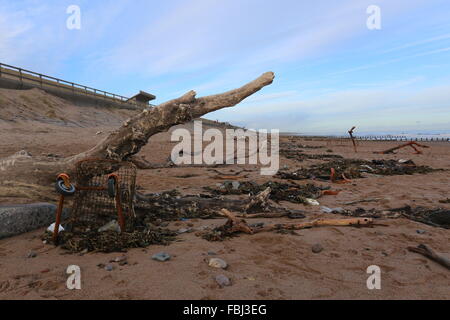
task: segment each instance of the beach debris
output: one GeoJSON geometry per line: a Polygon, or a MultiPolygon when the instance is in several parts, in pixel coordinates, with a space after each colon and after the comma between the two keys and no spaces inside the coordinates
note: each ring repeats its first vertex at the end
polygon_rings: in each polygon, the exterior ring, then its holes
{"type": "Polygon", "coordinates": [[[376,202],[384,199],[382,198],[365,198],[367,199],[363,199],[347,202],[343,203],[346,205],[351,205],[364,202],[376,202]]]}
{"type": "Polygon", "coordinates": [[[412,252],[418,253],[436,262],[450,270],[450,259],[447,257],[437,253],[431,248],[428,246],[424,244],[420,244],[416,247],[408,247],[407,249],[412,252]]]}
{"type": "Polygon", "coordinates": [[[409,206],[402,207],[385,210],[379,210],[374,208],[370,209],[358,208],[352,211],[350,210],[344,210],[339,214],[355,217],[362,217],[391,219],[403,217],[432,226],[450,229],[450,210],[442,208],[434,208],[432,209],[419,206],[413,208],[409,206]]]}
{"type": "Polygon", "coordinates": [[[419,206],[413,208],[409,206],[391,209],[388,211],[400,213],[403,216],[409,219],[429,225],[436,227],[440,227],[450,229],[450,209],[438,208],[431,209],[419,206]]]}
{"type": "Polygon", "coordinates": [[[253,230],[247,225],[245,220],[237,218],[233,213],[226,209],[221,209],[220,213],[228,218],[228,219],[224,226],[225,229],[228,229],[228,232],[233,233],[238,232],[242,232],[250,234],[254,233],[253,232],[253,230]]]}
{"type": "Polygon", "coordinates": [[[157,261],[164,262],[168,260],[170,260],[171,257],[170,254],[169,254],[165,252],[161,252],[154,254],[152,257],[152,259],[157,261]]]}
{"type": "Polygon", "coordinates": [[[215,280],[220,287],[229,286],[231,285],[231,280],[226,276],[222,274],[215,276],[215,280]]]}
{"type": "MultiPolygon", "coordinates": [[[[165,245],[175,240],[176,233],[170,230],[161,228],[137,226],[133,232],[124,232],[120,233],[115,231],[109,231],[99,232],[96,230],[91,230],[80,233],[64,232],[59,236],[58,242],[62,248],[67,250],[72,253],[79,253],[87,249],[89,253],[93,251],[102,252],[123,252],[130,248],[141,248],[146,247],[152,244],[156,244],[165,245]]],[[[52,234],[48,232],[43,235],[43,239],[49,243],[53,243],[52,234]]]]}
{"type": "Polygon", "coordinates": [[[321,204],[317,201],[317,200],[309,198],[306,198],[305,200],[305,204],[317,206],[321,204]]]}
{"type": "Polygon", "coordinates": [[[372,226],[373,222],[373,218],[352,218],[348,219],[318,219],[308,222],[301,223],[297,224],[276,224],[271,228],[275,229],[298,230],[303,229],[315,227],[326,226],[368,226],[372,226]]]}
{"type": "Polygon", "coordinates": [[[323,247],[320,243],[318,243],[314,244],[311,248],[311,251],[314,253],[321,253],[319,252],[323,251],[324,248],[323,247]]]}
{"type": "Polygon", "coordinates": [[[347,179],[345,175],[345,173],[341,173],[342,180],[337,180],[336,177],[336,170],[334,168],[330,168],[330,181],[333,183],[351,183],[351,180],[347,179]]]}
{"type": "Polygon", "coordinates": [[[112,271],[114,268],[112,264],[106,264],[104,267],[105,270],[108,271],[112,271]]]}
{"type": "Polygon", "coordinates": [[[258,184],[250,181],[243,181],[237,190],[232,188],[231,183],[224,183],[222,188],[217,189],[208,187],[204,187],[205,190],[217,195],[234,195],[247,194],[251,196],[255,196],[259,194],[259,199],[265,199],[265,197],[276,202],[282,201],[286,201],[294,203],[304,203],[306,198],[316,199],[322,196],[322,191],[330,188],[328,187],[322,187],[309,183],[304,185],[300,185],[291,183],[282,183],[274,181],[270,181],[263,184],[258,184]],[[270,187],[270,192],[266,189],[270,187]]]}
{"type": "Polygon", "coordinates": [[[341,180],[345,182],[350,179],[364,178],[364,175],[409,175],[417,173],[422,174],[443,170],[441,169],[434,169],[428,166],[417,166],[414,162],[410,161],[402,163],[392,159],[386,160],[373,160],[371,161],[359,159],[336,159],[324,163],[311,165],[309,168],[303,168],[290,172],[279,170],[276,176],[282,179],[299,180],[309,179],[336,182],[341,180]]]}
{"type": "Polygon", "coordinates": [[[31,250],[30,250],[27,255],[27,258],[34,258],[38,255],[37,254],[35,251],[31,250]]]}
{"type": "Polygon", "coordinates": [[[228,265],[223,259],[217,258],[211,258],[209,261],[208,265],[211,267],[225,269],[229,266],[228,265]]]}
{"type": "Polygon", "coordinates": [[[274,231],[284,233],[288,230],[297,230],[322,226],[354,226],[359,227],[368,226],[372,226],[373,222],[373,218],[357,218],[335,219],[319,219],[308,222],[294,224],[290,223],[280,224],[275,224],[254,228],[247,225],[243,219],[238,219],[232,214],[228,212],[229,218],[226,223],[211,230],[206,230],[198,234],[208,241],[222,241],[241,232],[249,234],[253,234],[266,231],[274,231]]]}
{"type": "Polygon", "coordinates": [[[117,232],[121,232],[121,230],[120,226],[116,220],[112,220],[103,226],[98,229],[98,232],[113,231],[117,232]]]}
{"type": "Polygon", "coordinates": [[[271,192],[271,188],[267,186],[267,188],[256,195],[252,197],[251,197],[249,202],[245,207],[244,209],[246,213],[248,213],[252,211],[270,211],[270,207],[269,198],[271,192]]]}
{"type": "MultiPolygon", "coordinates": [[[[53,233],[55,229],[55,223],[52,223],[47,229],[47,231],[53,233]]],[[[60,224],[58,227],[58,232],[61,232],[65,230],[60,224]]]]}
{"type": "Polygon", "coordinates": [[[348,132],[350,136],[353,146],[355,153],[357,153],[357,148],[355,139],[353,135],[353,133],[356,128],[354,125],[348,132]]]}
{"type": "Polygon", "coordinates": [[[188,233],[192,231],[192,228],[181,228],[176,232],[179,234],[188,233]]]}
{"type": "Polygon", "coordinates": [[[121,266],[128,264],[127,257],[124,255],[120,256],[119,256],[109,261],[111,263],[117,263],[121,266]]]}
{"type": "Polygon", "coordinates": [[[327,207],[325,206],[321,206],[321,211],[327,213],[331,213],[336,214],[336,213],[340,214],[338,213],[343,213],[344,211],[344,209],[340,207],[332,208],[327,207]]]}
{"type": "Polygon", "coordinates": [[[423,152],[416,148],[416,146],[422,148],[429,148],[431,147],[421,144],[420,144],[414,141],[410,141],[410,142],[405,143],[395,147],[383,151],[377,152],[373,152],[375,153],[380,154],[384,154],[395,153],[393,152],[399,149],[402,148],[409,146],[413,149],[415,154],[422,154],[423,152]]]}

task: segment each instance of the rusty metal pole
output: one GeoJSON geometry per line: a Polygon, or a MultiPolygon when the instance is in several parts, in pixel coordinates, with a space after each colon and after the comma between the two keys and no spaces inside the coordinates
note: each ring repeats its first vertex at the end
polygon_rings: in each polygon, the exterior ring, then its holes
{"type": "Polygon", "coordinates": [[[121,233],[125,231],[125,222],[122,209],[121,196],[119,180],[118,176],[114,176],[115,182],[116,196],[115,194],[116,205],[118,216],[119,224],[121,229],[121,233]]]}
{"type": "Polygon", "coordinates": [[[60,195],[60,196],[56,213],[56,218],[55,225],[53,233],[53,241],[56,245],[58,236],[59,231],[59,227],[61,219],[62,212],[64,201],[64,195],[60,195]]]}

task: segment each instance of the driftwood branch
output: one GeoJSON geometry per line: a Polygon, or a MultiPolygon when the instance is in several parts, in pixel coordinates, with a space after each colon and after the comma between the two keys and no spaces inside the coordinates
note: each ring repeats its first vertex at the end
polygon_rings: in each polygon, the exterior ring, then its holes
{"type": "Polygon", "coordinates": [[[414,149],[415,152],[413,153],[418,154],[422,154],[422,151],[418,150],[415,146],[425,148],[429,148],[429,146],[423,145],[413,141],[411,141],[400,145],[383,151],[377,152],[374,153],[381,154],[387,154],[392,153],[397,150],[401,148],[403,148],[409,146],[414,149]]]}
{"type": "Polygon", "coordinates": [[[352,142],[354,149],[355,153],[357,153],[357,148],[354,136],[353,137],[353,133],[356,127],[354,125],[348,132],[352,141],[352,142]]]}
{"type": "Polygon", "coordinates": [[[450,259],[441,255],[438,254],[432,249],[426,245],[422,244],[421,244],[417,247],[408,247],[408,250],[412,252],[418,253],[440,264],[450,270],[450,259]]]}
{"type": "MultiPolygon", "coordinates": [[[[34,157],[18,154],[5,159],[0,159],[0,181],[18,182],[25,182],[36,187],[48,186],[53,183],[58,173],[65,172],[72,174],[77,162],[88,158],[123,160],[130,160],[133,155],[137,154],[148,141],[150,137],[160,132],[166,131],[172,126],[188,122],[209,113],[220,109],[234,106],[249,96],[272,83],[275,75],[271,72],[267,72],[256,79],[237,89],[220,94],[197,98],[195,92],[191,91],[176,99],[171,100],[153,108],[145,110],[124,122],[122,126],[113,132],[93,148],[82,153],[66,158],[56,160],[45,157],[34,157]]],[[[148,167],[148,163],[133,159],[143,167],[148,167]]]]}

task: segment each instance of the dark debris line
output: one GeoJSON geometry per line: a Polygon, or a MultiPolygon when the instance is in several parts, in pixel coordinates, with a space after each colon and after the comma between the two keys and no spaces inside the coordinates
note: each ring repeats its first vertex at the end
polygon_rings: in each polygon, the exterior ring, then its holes
{"type": "Polygon", "coordinates": [[[277,173],[277,177],[284,179],[299,180],[308,179],[329,180],[330,178],[331,169],[334,168],[336,172],[336,179],[342,179],[342,173],[349,179],[363,178],[363,174],[386,175],[400,175],[425,174],[436,171],[440,171],[443,169],[434,169],[428,166],[417,166],[413,161],[409,160],[404,162],[400,162],[396,160],[374,160],[370,161],[357,159],[336,159],[325,163],[312,165],[308,168],[303,168],[293,171],[288,171],[282,170],[277,173]]]}

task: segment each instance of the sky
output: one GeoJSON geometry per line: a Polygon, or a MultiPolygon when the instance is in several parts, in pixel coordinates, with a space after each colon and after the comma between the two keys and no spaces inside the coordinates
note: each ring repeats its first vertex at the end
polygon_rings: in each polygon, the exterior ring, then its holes
{"type": "Polygon", "coordinates": [[[235,107],[217,111],[205,117],[255,129],[278,129],[283,132],[294,132],[312,134],[345,134],[350,127],[357,126],[358,133],[450,132],[450,0],[317,0],[313,1],[299,0],[185,0],[181,1],[117,0],[69,0],[0,0],[0,62],[9,64],[130,97],[142,89],[156,95],[155,105],[177,97],[192,89],[196,91],[198,97],[234,89],[268,71],[276,73],[274,82],[235,107]],[[73,14],[67,10],[73,4],[80,8],[80,29],[69,29],[66,22],[73,14]],[[374,13],[367,8],[374,5],[380,9],[379,29],[369,29],[367,23],[374,13]]]}

